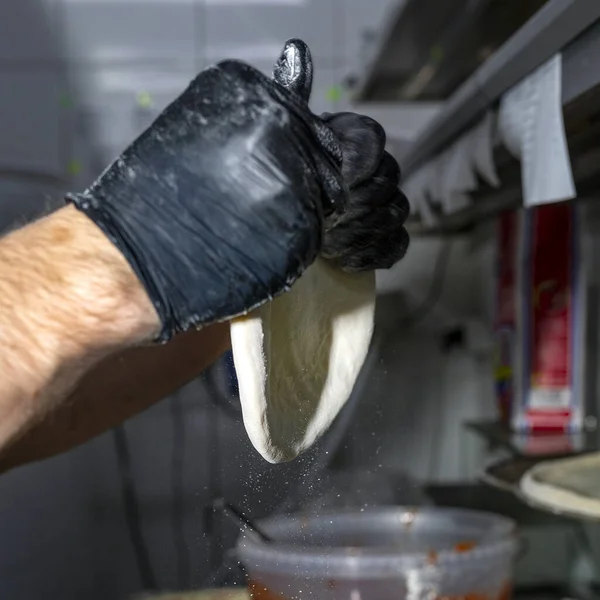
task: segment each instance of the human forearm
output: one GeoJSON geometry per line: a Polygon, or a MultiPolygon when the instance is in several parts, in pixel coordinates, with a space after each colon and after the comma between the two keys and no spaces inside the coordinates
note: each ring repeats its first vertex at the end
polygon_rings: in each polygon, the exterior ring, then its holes
{"type": "Polygon", "coordinates": [[[43,419],[56,403],[70,392],[82,374],[111,353],[150,339],[160,330],[158,318],[143,289],[123,257],[96,226],[85,216],[72,207],[67,207],[0,240],[0,341],[2,345],[0,356],[0,448],[6,446],[33,422],[43,419]]]}
{"type": "Polygon", "coordinates": [[[0,450],[0,471],[5,471],[22,464],[50,457],[68,450],[87,441],[146,409],[194,379],[229,347],[229,324],[217,324],[198,331],[194,331],[178,336],[166,345],[128,349],[104,360],[84,376],[65,402],[56,405],[40,419],[28,425],[13,443],[0,450]]]}

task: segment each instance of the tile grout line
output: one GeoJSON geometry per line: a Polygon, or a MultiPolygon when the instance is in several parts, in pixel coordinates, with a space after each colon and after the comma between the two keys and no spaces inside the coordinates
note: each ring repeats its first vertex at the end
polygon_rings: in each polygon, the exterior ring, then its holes
{"type": "MultiPolygon", "coordinates": [[[[69,174],[66,168],[67,163],[73,147],[71,126],[70,119],[65,118],[65,110],[61,103],[61,99],[65,94],[70,85],[69,74],[68,59],[66,58],[66,63],[60,62],[58,66],[58,88],[59,86],[58,119],[59,132],[57,141],[58,145],[57,150],[61,173],[61,177],[69,188],[71,183],[69,174]]],[[[59,40],[66,40],[66,24],[64,0],[54,0],[54,4],[53,17],[55,21],[54,25],[57,31],[59,40]]],[[[68,48],[61,48],[60,52],[68,55],[68,48]]],[[[61,193],[67,192],[69,190],[61,190],[61,193]]]]}

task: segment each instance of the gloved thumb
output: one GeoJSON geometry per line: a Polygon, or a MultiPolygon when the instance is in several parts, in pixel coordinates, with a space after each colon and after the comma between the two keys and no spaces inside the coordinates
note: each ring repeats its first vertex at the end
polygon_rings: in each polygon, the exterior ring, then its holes
{"type": "Polygon", "coordinates": [[[296,39],[291,39],[286,42],[273,70],[273,79],[278,84],[299,96],[308,104],[312,90],[313,74],[313,65],[310,51],[307,45],[302,40],[296,39]]]}
{"type": "Polygon", "coordinates": [[[323,209],[325,216],[341,211],[346,204],[348,191],[343,179],[338,171],[341,167],[343,158],[339,143],[334,133],[321,119],[314,117],[308,106],[312,90],[313,76],[313,64],[310,51],[306,43],[301,40],[294,38],[286,42],[273,70],[273,81],[279,86],[285,89],[306,104],[306,111],[311,117],[308,122],[315,138],[324,152],[321,157],[327,160],[316,160],[317,169],[321,177],[321,183],[325,192],[323,199],[323,209]]]}

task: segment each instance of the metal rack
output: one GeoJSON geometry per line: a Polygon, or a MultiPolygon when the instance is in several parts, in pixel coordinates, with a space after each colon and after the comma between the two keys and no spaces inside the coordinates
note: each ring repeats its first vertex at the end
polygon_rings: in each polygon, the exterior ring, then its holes
{"type": "Polygon", "coordinates": [[[517,30],[545,4],[548,0],[523,0],[517,3],[499,0],[408,0],[396,5],[384,21],[384,27],[374,39],[369,53],[367,65],[359,75],[354,92],[355,99],[362,101],[435,100],[446,99],[463,82],[517,30]]]}
{"type": "Polygon", "coordinates": [[[465,422],[464,427],[487,442],[488,451],[492,453],[500,449],[504,452],[504,458],[490,462],[479,475],[480,485],[484,486],[492,496],[497,495],[502,508],[505,504],[515,511],[515,515],[510,515],[522,524],[535,525],[553,523],[557,520],[568,523],[577,524],[581,521],[580,517],[564,513],[555,513],[527,500],[520,491],[520,481],[527,471],[540,462],[598,451],[598,430],[594,427],[576,434],[564,432],[530,434],[513,432],[506,424],[497,421],[465,422]]]}
{"type": "Polygon", "coordinates": [[[454,484],[428,485],[424,491],[436,505],[464,507],[482,510],[490,510],[514,519],[522,526],[572,525],[574,521],[571,517],[551,513],[540,509],[527,503],[521,496],[518,489],[520,479],[526,471],[540,461],[571,455],[581,454],[598,450],[598,431],[593,429],[577,434],[545,434],[531,435],[515,433],[506,425],[498,421],[464,422],[464,428],[483,439],[491,456],[498,450],[502,450],[505,458],[491,462],[480,474],[478,481],[454,484]]]}
{"type": "Polygon", "coordinates": [[[474,482],[470,483],[428,485],[424,490],[425,494],[437,506],[460,508],[489,511],[497,513],[514,520],[522,527],[544,527],[550,525],[570,525],[571,521],[565,517],[557,516],[534,508],[521,501],[511,490],[504,490],[497,487],[493,487],[482,482],[474,482]]]}
{"type": "MultiPolygon", "coordinates": [[[[485,114],[497,105],[502,95],[558,52],[562,52],[562,96],[565,124],[578,198],[586,200],[600,185],[600,125],[600,72],[594,65],[600,55],[600,3],[583,0],[550,0],[492,56],[464,82],[445,103],[443,109],[399,158],[405,178],[439,155],[485,114]]],[[[452,214],[438,214],[436,226],[426,226],[418,220],[408,222],[412,235],[444,234],[462,232],[483,220],[520,205],[522,201],[520,164],[502,148],[495,148],[495,162],[502,185],[497,190],[483,185],[473,196],[473,205],[452,214]]],[[[374,62],[361,79],[368,82],[379,72],[384,80],[386,70],[380,70],[374,62]]],[[[402,14],[409,15],[413,3],[409,2],[397,19],[402,22],[402,14]]],[[[381,53],[389,54],[384,35],[381,53]]],[[[387,35],[392,40],[395,34],[391,30],[387,35]]],[[[393,77],[388,83],[393,88],[395,84],[393,77]]]]}
{"type": "Polygon", "coordinates": [[[544,460],[592,452],[598,449],[598,431],[592,428],[579,434],[556,433],[529,435],[515,433],[506,425],[498,421],[472,421],[462,424],[466,430],[476,435],[486,443],[489,459],[475,480],[443,483],[428,483],[424,488],[424,494],[437,506],[458,507],[495,512],[515,520],[521,527],[565,526],[569,528],[580,526],[580,520],[565,514],[556,514],[527,502],[518,489],[521,478],[531,467],[544,460]],[[538,439],[542,444],[530,444],[526,442],[538,439]]]}
{"type": "Polygon", "coordinates": [[[548,459],[596,451],[598,447],[598,432],[594,429],[587,430],[580,433],[554,433],[532,434],[518,433],[511,431],[509,427],[498,421],[482,421],[464,423],[465,428],[475,433],[485,440],[491,450],[499,448],[506,450],[513,456],[519,458],[548,459]]]}

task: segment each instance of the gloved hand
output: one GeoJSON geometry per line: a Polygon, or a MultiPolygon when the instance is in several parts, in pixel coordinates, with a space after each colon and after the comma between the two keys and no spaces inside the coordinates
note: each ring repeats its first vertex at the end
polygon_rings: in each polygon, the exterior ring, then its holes
{"type": "MultiPolygon", "coordinates": [[[[321,256],[347,272],[357,272],[391,267],[405,255],[410,240],[404,225],[409,213],[409,202],[398,187],[400,182],[400,169],[396,160],[385,150],[386,138],[385,131],[374,119],[354,113],[344,112],[333,114],[325,113],[320,117],[333,131],[341,147],[343,157],[342,174],[349,191],[348,201],[341,205],[325,219],[325,232],[321,256]]],[[[294,92],[308,104],[312,88],[313,66],[309,51],[305,44],[298,40],[291,40],[286,43],[279,61],[275,65],[274,78],[279,84],[294,92]]]]}
{"type": "Polygon", "coordinates": [[[383,151],[386,136],[376,121],[353,114],[325,115],[325,121],[312,114],[308,107],[312,81],[312,63],[307,46],[297,39],[287,42],[274,70],[274,82],[242,62],[226,61],[203,72],[105,172],[87,191],[66,197],[97,224],[124,255],[143,284],[158,313],[163,327],[158,341],[167,341],[175,332],[241,315],[288,289],[322,249],[324,257],[350,272],[391,266],[406,250],[407,236],[402,226],[408,212],[407,202],[398,190],[399,169],[393,158],[383,151]]]}
{"type": "Polygon", "coordinates": [[[349,199],[345,206],[325,219],[325,234],[321,255],[348,273],[390,268],[405,255],[410,240],[404,224],[409,214],[409,204],[407,198],[399,189],[400,169],[396,160],[385,149],[386,137],[383,128],[373,119],[353,113],[322,114],[321,118],[334,132],[342,148],[343,160],[342,174],[349,189],[349,199]]]}
{"type": "MultiPolygon", "coordinates": [[[[154,304],[163,326],[158,341],[165,341],[178,331],[243,314],[289,288],[316,257],[322,245],[324,216],[344,205],[348,194],[341,175],[342,152],[331,130],[311,112],[302,98],[242,62],[225,61],[200,73],[187,89],[119,156],[87,191],[66,198],[97,224],[127,259],[154,304]]],[[[298,75],[289,52],[278,61],[280,70],[289,73],[288,85],[301,85],[304,70],[298,75]]]]}

